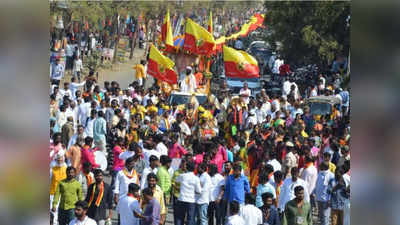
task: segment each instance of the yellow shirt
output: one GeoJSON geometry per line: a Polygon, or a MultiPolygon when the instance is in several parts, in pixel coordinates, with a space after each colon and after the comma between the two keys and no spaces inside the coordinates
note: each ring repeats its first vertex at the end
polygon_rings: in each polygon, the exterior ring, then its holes
{"type": "MultiPolygon", "coordinates": [[[[156,184],[155,192],[154,190],[153,196],[155,200],[157,200],[160,205],[160,214],[163,215],[167,214],[164,198],[164,194],[161,188],[157,185],[156,184]]],[[[143,207],[144,210],[146,207],[146,203],[143,207]]]]}
{"type": "Polygon", "coordinates": [[[136,78],[138,79],[142,78],[146,78],[145,69],[144,71],[144,66],[140,64],[136,64],[138,65],[134,65],[133,68],[134,70],[135,68],[136,74],[136,78]]]}
{"type": "Polygon", "coordinates": [[[56,190],[56,188],[59,182],[62,180],[67,178],[66,173],[66,166],[60,166],[62,167],[56,166],[52,168],[52,175],[50,187],[50,195],[54,195],[56,190]]]}
{"type": "Polygon", "coordinates": [[[329,170],[333,173],[335,173],[336,167],[334,163],[330,162],[329,163],[329,170]]]}

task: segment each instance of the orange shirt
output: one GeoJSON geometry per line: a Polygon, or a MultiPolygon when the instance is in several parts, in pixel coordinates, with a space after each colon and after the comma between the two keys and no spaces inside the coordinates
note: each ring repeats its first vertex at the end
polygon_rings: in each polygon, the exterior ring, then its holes
{"type": "Polygon", "coordinates": [[[201,83],[203,79],[203,74],[201,72],[197,72],[199,73],[194,74],[196,80],[197,86],[200,86],[200,82],[201,83]]]}

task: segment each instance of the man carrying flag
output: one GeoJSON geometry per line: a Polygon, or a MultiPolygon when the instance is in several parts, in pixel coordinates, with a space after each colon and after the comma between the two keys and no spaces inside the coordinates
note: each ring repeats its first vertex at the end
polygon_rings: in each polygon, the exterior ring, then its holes
{"type": "Polygon", "coordinates": [[[223,54],[225,66],[226,75],[227,77],[246,78],[259,78],[259,71],[258,64],[255,58],[243,51],[233,49],[224,45],[223,48],[223,54]]]}
{"type": "Polygon", "coordinates": [[[148,68],[147,73],[155,78],[166,82],[171,85],[177,83],[177,74],[174,70],[173,68],[175,64],[172,60],[162,54],[161,53],[154,45],[151,45],[148,63],[148,68]]]}

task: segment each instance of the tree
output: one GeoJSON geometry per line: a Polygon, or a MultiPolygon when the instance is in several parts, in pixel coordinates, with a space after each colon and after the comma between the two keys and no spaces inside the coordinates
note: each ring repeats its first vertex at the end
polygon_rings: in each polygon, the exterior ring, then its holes
{"type": "Polygon", "coordinates": [[[342,1],[338,2],[334,1],[320,1],[316,2],[312,1],[278,1],[274,2],[270,1],[266,1],[264,5],[267,11],[265,18],[265,24],[272,32],[266,39],[273,47],[277,41],[282,44],[279,52],[283,58],[290,63],[301,64],[308,64],[313,63],[325,66],[331,64],[337,54],[348,55],[350,44],[350,33],[347,27],[346,19],[350,14],[350,2],[342,1]]]}

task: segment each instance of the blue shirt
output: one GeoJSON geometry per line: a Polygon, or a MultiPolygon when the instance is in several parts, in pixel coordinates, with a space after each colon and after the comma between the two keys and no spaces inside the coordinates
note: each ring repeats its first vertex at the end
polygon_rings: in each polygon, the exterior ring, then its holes
{"type": "Polygon", "coordinates": [[[227,179],[225,185],[224,199],[228,201],[228,203],[229,203],[235,200],[240,204],[244,204],[245,194],[246,193],[250,192],[250,188],[248,178],[243,175],[236,179],[235,180],[234,175],[230,175],[227,179]]]}
{"type": "Polygon", "coordinates": [[[315,188],[313,192],[316,196],[316,200],[322,202],[326,202],[330,200],[330,195],[328,192],[329,185],[329,181],[332,179],[334,179],[334,174],[328,170],[324,171],[320,171],[318,175],[315,188]]]}
{"type": "Polygon", "coordinates": [[[257,188],[256,203],[256,207],[262,207],[263,205],[263,203],[261,195],[267,192],[271,193],[272,194],[274,199],[276,199],[276,195],[275,188],[268,182],[265,184],[258,184],[257,188]]]}
{"type": "Polygon", "coordinates": [[[266,222],[270,225],[279,225],[281,224],[279,215],[278,211],[275,206],[272,205],[269,209],[263,208],[265,207],[261,208],[263,215],[265,214],[266,210],[269,210],[270,215],[267,221],[265,221],[264,215],[263,217],[263,221],[264,225],[266,222]]]}
{"type": "Polygon", "coordinates": [[[105,136],[107,132],[106,127],[106,121],[104,118],[100,117],[99,117],[94,121],[93,130],[93,135],[94,141],[103,141],[104,145],[106,142],[106,136],[105,136]]]}
{"type": "Polygon", "coordinates": [[[229,150],[227,150],[227,155],[228,161],[233,162],[233,153],[229,150]]]}

